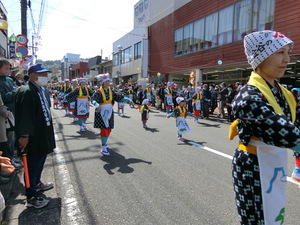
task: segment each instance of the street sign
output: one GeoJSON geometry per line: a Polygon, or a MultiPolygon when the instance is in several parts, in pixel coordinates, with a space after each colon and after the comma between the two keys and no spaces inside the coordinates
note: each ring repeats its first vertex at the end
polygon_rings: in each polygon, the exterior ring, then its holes
{"type": "Polygon", "coordinates": [[[22,57],[24,57],[28,55],[28,49],[24,46],[18,46],[16,49],[16,53],[21,53],[22,55],[22,57]]]}
{"type": "Polygon", "coordinates": [[[16,42],[20,45],[26,45],[28,42],[28,40],[26,36],[22,34],[18,34],[20,35],[17,35],[18,41],[16,42]]]}

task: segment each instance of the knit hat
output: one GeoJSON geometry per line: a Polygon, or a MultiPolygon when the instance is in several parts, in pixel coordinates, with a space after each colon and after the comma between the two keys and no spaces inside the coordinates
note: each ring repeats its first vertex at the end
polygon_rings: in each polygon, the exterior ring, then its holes
{"type": "Polygon", "coordinates": [[[293,41],[281,33],[279,32],[268,30],[263,30],[265,31],[260,31],[251,33],[245,36],[244,41],[245,54],[246,54],[248,61],[248,63],[252,66],[253,70],[255,70],[257,66],[272,54],[281,48],[289,44],[290,50],[292,49],[294,44],[293,41]]]}
{"type": "Polygon", "coordinates": [[[177,97],[176,100],[177,104],[179,104],[185,100],[183,97],[177,97]]]}

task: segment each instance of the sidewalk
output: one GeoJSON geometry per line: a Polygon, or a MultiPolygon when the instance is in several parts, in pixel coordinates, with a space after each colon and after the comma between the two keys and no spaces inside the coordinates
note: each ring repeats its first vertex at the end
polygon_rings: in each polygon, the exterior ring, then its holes
{"type": "Polygon", "coordinates": [[[48,206],[41,209],[29,208],[27,209],[25,206],[25,202],[26,198],[25,193],[25,189],[23,175],[23,169],[14,172],[10,180],[7,184],[1,184],[0,187],[2,194],[6,201],[6,208],[3,213],[3,224],[16,225],[41,224],[46,225],[61,224],[61,200],[58,196],[56,186],[55,178],[54,159],[54,155],[50,154],[47,158],[42,175],[42,181],[54,183],[54,188],[43,193],[41,191],[40,196],[45,197],[50,200],[48,206]]]}

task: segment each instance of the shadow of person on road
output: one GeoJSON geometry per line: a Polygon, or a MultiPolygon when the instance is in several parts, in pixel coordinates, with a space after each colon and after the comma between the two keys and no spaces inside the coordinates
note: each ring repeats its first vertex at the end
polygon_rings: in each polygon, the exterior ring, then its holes
{"type": "Polygon", "coordinates": [[[186,139],[183,141],[179,141],[181,142],[176,145],[186,145],[193,146],[197,146],[201,147],[205,145],[203,144],[207,142],[197,142],[192,140],[186,139]]]}
{"type": "Polygon", "coordinates": [[[144,129],[147,131],[149,131],[153,133],[158,132],[160,131],[156,128],[145,127],[144,129]]]}
{"type": "Polygon", "coordinates": [[[100,159],[106,163],[103,167],[107,172],[108,174],[112,175],[115,173],[111,170],[113,170],[119,167],[118,172],[126,174],[127,173],[131,173],[135,170],[133,168],[129,166],[130,164],[139,163],[143,163],[152,164],[152,162],[146,161],[141,159],[133,158],[129,158],[127,159],[122,155],[114,151],[110,151],[110,156],[101,156],[100,159]]]}

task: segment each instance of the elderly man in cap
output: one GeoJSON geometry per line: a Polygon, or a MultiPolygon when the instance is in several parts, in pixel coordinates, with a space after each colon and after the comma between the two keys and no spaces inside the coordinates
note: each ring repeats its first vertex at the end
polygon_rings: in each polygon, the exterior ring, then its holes
{"type": "Polygon", "coordinates": [[[28,207],[41,208],[46,206],[50,201],[38,196],[38,191],[45,191],[51,189],[54,185],[51,183],[41,183],[41,176],[46,158],[49,153],[52,153],[55,147],[55,142],[53,126],[50,108],[50,104],[46,91],[43,86],[44,86],[48,83],[47,72],[51,72],[41,64],[35,64],[30,67],[28,71],[29,79],[28,85],[22,86],[18,91],[16,95],[16,135],[18,143],[19,151],[20,154],[27,153],[27,160],[30,183],[30,187],[25,189],[27,198],[26,205],[28,207]]]}

